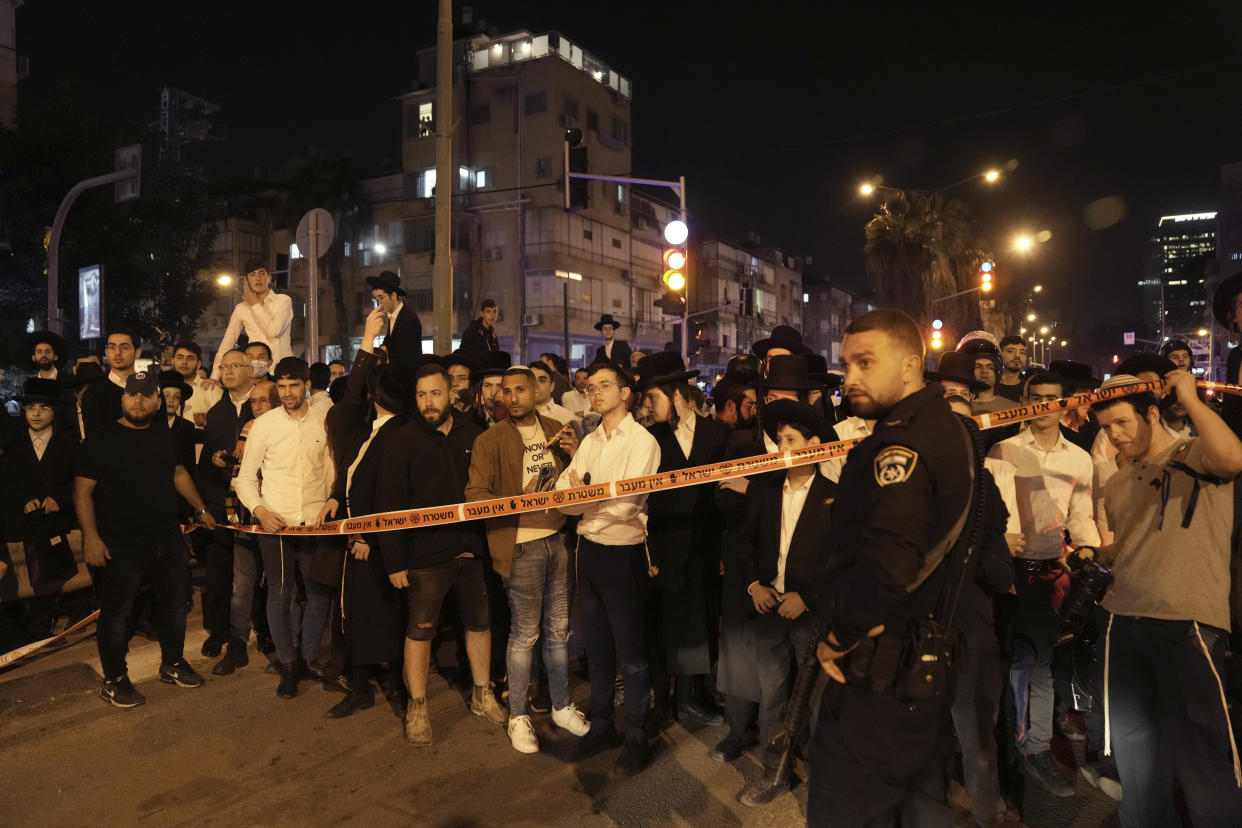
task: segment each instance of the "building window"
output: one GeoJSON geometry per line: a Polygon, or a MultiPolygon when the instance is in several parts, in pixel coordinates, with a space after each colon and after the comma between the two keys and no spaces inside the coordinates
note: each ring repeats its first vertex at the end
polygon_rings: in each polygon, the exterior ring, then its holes
{"type": "Polygon", "coordinates": [[[536,178],[548,178],[551,174],[551,157],[541,157],[536,159],[536,178]]]}
{"type": "Polygon", "coordinates": [[[587,129],[599,133],[600,127],[600,121],[598,112],[588,108],[586,116],[587,120],[587,129]]]}
{"type": "Polygon", "coordinates": [[[583,229],[583,239],[589,241],[593,240],[593,231],[590,229],[583,229]]]}
{"type": "Polygon", "coordinates": [[[430,198],[435,195],[436,179],[436,168],[430,167],[419,173],[416,186],[415,198],[430,198]]]}
{"type": "Polygon", "coordinates": [[[615,139],[624,143],[628,143],[629,137],[628,122],[620,119],[614,118],[612,124],[612,137],[615,139]]]}
{"type": "Polygon", "coordinates": [[[490,123],[490,106],[487,102],[471,106],[469,112],[469,123],[472,125],[484,125],[490,123]]]}
{"type": "Polygon", "coordinates": [[[476,189],[486,189],[490,184],[490,180],[489,171],[485,169],[476,171],[475,176],[475,185],[476,189]]]}
{"type": "Polygon", "coordinates": [[[566,95],[564,101],[564,108],[563,110],[565,115],[575,120],[579,118],[579,105],[576,100],[568,95],[566,95]]]}
{"type": "Polygon", "coordinates": [[[621,249],[622,247],[622,241],[618,238],[611,238],[612,248],[621,249]]]}
{"type": "Polygon", "coordinates": [[[434,131],[434,106],[432,102],[419,103],[418,112],[418,137],[427,137],[433,135],[434,131]]]}
{"type": "Polygon", "coordinates": [[[471,170],[463,166],[459,168],[460,190],[464,192],[469,190],[473,178],[471,170]]]}
{"type": "Polygon", "coordinates": [[[547,95],[546,90],[525,95],[524,106],[524,112],[526,116],[544,113],[547,107],[547,95]]]}
{"type": "Polygon", "coordinates": [[[404,235],[404,248],[407,253],[426,253],[434,251],[435,236],[433,219],[417,219],[405,222],[404,235]]]}

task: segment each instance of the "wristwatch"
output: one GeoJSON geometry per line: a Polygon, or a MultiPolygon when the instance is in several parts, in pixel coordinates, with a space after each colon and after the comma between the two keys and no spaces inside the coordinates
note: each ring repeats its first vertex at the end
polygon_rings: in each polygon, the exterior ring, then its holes
{"type": "Polygon", "coordinates": [[[208,511],[205,507],[193,513],[195,518],[200,518],[208,513],[208,511]]]}

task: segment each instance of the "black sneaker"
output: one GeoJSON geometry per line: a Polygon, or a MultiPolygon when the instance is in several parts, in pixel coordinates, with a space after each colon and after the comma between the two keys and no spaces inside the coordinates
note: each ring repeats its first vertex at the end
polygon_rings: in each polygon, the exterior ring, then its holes
{"type": "Polygon", "coordinates": [[[621,776],[632,776],[642,771],[646,766],[650,757],[650,750],[648,744],[645,740],[626,740],[615,767],[616,772],[621,776]]]}
{"type": "Polygon", "coordinates": [[[748,746],[742,738],[731,733],[709,752],[710,758],[714,761],[725,763],[732,762],[739,759],[748,746]]]}
{"type": "Polygon", "coordinates": [[[188,688],[201,687],[205,682],[201,675],[195,672],[185,659],[181,659],[171,664],[161,664],[159,671],[159,678],[161,682],[173,684],[179,687],[188,688]]]}
{"type": "Polygon", "coordinates": [[[202,656],[210,658],[215,658],[220,656],[225,642],[224,639],[218,638],[214,636],[209,636],[204,642],[200,651],[202,656]]]}
{"type": "Polygon", "coordinates": [[[528,707],[530,712],[537,713],[546,713],[550,712],[552,707],[549,689],[546,684],[532,685],[528,698],[528,707]]]}
{"type": "Polygon", "coordinates": [[[579,740],[571,752],[572,758],[576,761],[583,760],[603,751],[616,747],[622,743],[621,735],[610,725],[607,729],[600,731],[593,730],[579,740]]]}
{"type": "Polygon", "coordinates": [[[135,689],[127,675],[123,675],[116,680],[106,680],[102,683],[99,693],[104,700],[116,707],[126,709],[137,707],[145,703],[145,697],[135,689]]]}

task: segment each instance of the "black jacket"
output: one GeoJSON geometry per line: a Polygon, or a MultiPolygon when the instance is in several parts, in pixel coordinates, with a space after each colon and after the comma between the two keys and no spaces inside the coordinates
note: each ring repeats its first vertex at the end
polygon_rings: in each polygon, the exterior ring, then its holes
{"type": "MultiPolygon", "coordinates": [[[[233,455],[243,426],[253,418],[249,400],[243,403],[239,416],[227,389],[221,399],[207,411],[202,452],[199,456],[196,473],[196,486],[205,503],[222,511],[229,491],[233,468],[233,455]],[[226,465],[223,469],[215,466],[211,458],[218,451],[225,451],[226,465]]],[[[218,521],[222,515],[216,515],[218,521]]]]}
{"type": "Polygon", "coordinates": [[[78,445],[76,436],[55,427],[42,459],[37,458],[27,429],[22,431],[0,461],[0,501],[3,505],[5,541],[24,541],[28,529],[33,528],[31,521],[24,513],[24,506],[31,500],[42,500],[49,496],[57,503],[58,511],[45,515],[41,512],[33,513],[49,536],[68,532],[74,525],[74,504],[73,500],[74,462],[78,445]]]}
{"type": "MultiPolygon", "coordinates": [[[[630,365],[632,352],[630,347],[627,341],[613,339],[612,354],[611,361],[620,365],[626,372],[633,373],[630,365]]],[[[597,349],[594,356],[593,362],[610,361],[605,353],[605,346],[601,344],[597,349]]]]}
{"type": "Polygon", "coordinates": [[[195,452],[197,441],[197,430],[193,423],[180,416],[174,418],[171,428],[177,444],[180,463],[188,472],[196,468],[195,452]]]}
{"type": "Polygon", "coordinates": [[[994,596],[1007,594],[1014,583],[1014,571],[1012,558],[1005,537],[1009,513],[990,473],[984,469],[986,503],[978,547],[968,565],[967,580],[964,586],[958,609],[961,635],[970,647],[996,646],[993,600],[994,596]]]}
{"type": "MultiPolygon", "coordinates": [[[[690,456],[685,457],[670,423],[654,423],[648,430],[656,440],[662,453],[658,471],[663,472],[715,463],[723,460],[730,431],[727,425],[706,417],[695,415],[696,421],[690,456]]],[[[656,531],[665,523],[680,524],[689,516],[701,516],[716,517],[717,513],[713,499],[716,483],[651,493],[647,503],[649,532],[656,531]]]]}
{"type": "MultiPolygon", "coordinates": [[[[815,471],[791,540],[785,568],[784,592],[798,592],[810,610],[814,610],[814,586],[827,561],[827,541],[831,524],[830,515],[832,505],[837,493],[837,485],[815,471]]],[[[742,534],[745,542],[746,553],[742,559],[745,587],[757,581],[771,587],[778,572],[785,471],[752,482],[748,490],[746,518],[742,534]]]]}
{"type": "Polygon", "coordinates": [[[478,318],[472,321],[463,333],[460,344],[460,349],[481,359],[490,352],[499,350],[498,339],[494,329],[488,330],[483,326],[482,319],[478,318]]]}
{"type": "Polygon", "coordinates": [[[101,427],[114,422],[122,416],[121,399],[123,395],[123,389],[115,384],[106,376],[94,382],[85,391],[81,402],[83,423],[86,431],[83,439],[101,427]]]}
{"type": "Polygon", "coordinates": [[[422,355],[422,331],[420,318],[415,310],[409,305],[404,305],[397,317],[395,325],[385,338],[383,345],[387,352],[390,362],[399,362],[412,363],[422,355]]]}
{"type": "MultiPolygon", "coordinates": [[[[463,501],[474,440],[483,432],[479,427],[451,408],[452,425],[447,435],[428,426],[418,414],[389,437],[379,463],[375,509],[382,512],[455,504],[463,501]]],[[[482,558],[485,552],[481,521],[472,521],[380,533],[379,540],[385,567],[390,574],[404,570],[426,568],[468,553],[482,558]]]]}

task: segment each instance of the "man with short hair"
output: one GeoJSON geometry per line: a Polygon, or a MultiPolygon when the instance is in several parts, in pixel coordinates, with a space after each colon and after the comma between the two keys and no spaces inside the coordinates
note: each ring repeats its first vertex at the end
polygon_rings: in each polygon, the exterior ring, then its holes
{"type": "Polygon", "coordinates": [[[1194,362],[1194,353],[1190,346],[1184,339],[1171,339],[1162,345],[1159,352],[1163,356],[1167,357],[1178,369],[1193,372],[1194,362]]]}
{"type": "Polygon", "coordinates": [[[386,351],[389,363],[406,362],[414,363],[422,356],[422,334],[421,321],[416,311],[404,305],[403,298],[408,293],[401,287],[399,275],[386,269],[377,276],[369,276],[365,280],[372,289],[371,293],[377,307],[385,316],[388,331],[381,346],[386,351]]]}
{"type": "Polygon", "coordinates": [[[202,366],[202,348],[193,340],[182,340],[174,346],[172,361],[172,366],[182,378],[183,382],[191,388],[192,394],[185,403],[184,417],[201,430],[205,427],[207,413],[224,394],[219,383],[203,379],[199,374],[199,370],[202,366]]]}
{"type": "Polygon", "coordinates": [[[89,437],[92,429],[98,430],[118,420],[122,414],[121,401],[127,378],[135,372],[134,365],[136,359],[140,354],[140,339],[129,329],[119,325],[109,325],[106,340],[105,352],[110,368],[106,382],[96,382],[87,388],[82,399],[82,417],[85,430],[84,437],[89,437]]]}
{"type": "Polygon", "coordinates": [[[565,358],[553,352],[544,352],[540,358],[540,362],[548,367],[551,372],[554,387],[551,396],[553,401],[563,405],[563,395],[570,390],[571,385],[566,375],[568,371],[568,365],[565,358]]]}
{"type": "MultiPolygon", "coordinates": [[[[275,293],[271,288],[272,277],[261,257],[246,262],[246,275],[243,281],[243,301],[236,306],[221,341],[222,348],[232,348],[244,331],[250,343],[265,343],[269,349],[268,363],[292,355],[291,340],[291,329],[293,318],[292,300],[288,295],[275,293]]],[[[212,379],[219,379],[219,365],[212,370],[212,379]]]]}
{"type": "Polygon", "coordinates": [[[579,369],[573,374],[573,386],[561,396],[561,404],[566,408],[577,418],[581,421],[590,410],[589,400],[585,391],[589,375],[586,369],[579,369]]]}
{"type": "Polygon", "coordinates": [[[244,349],[244,353],[250,361],[252,366],[252,375],[255,383],[268,377],[273,363],[273,350],[267,343],[259,341],[248,343],[244,349]]]}
{"type": "Polygon", "coordinates": [[[336,380],[347,375],[345,364],[339,359],[334,359],[328,363],[330,375],[329,385],[336,380]]]}
{"type": "Polygon", "coordinates": [[[630,345],[624,340],[615,339],[616,330],[620,327],[620,322],[613,318],[611,314],[605,312],[593,327],[602,334],[603,343],[597,348],[594,356],[593,363],[606,362],[613,362],[618,365],[624,370],[633,370],[633,365],[630,345]]]}
{"type": "Polygon", "coordinates": [[[995,393],[1016,403],[1021,399],[1024,388],[1023,375],[1027,365],[1028,344],[1022,336],[1010,335],[1000,339],[999,346],[1003,370],[995,386],[995,393]]]}
{"type": "MultiPolygon", "coordinates": [[[[1237,825],[1242,809],[1242,770],[1222,683],[1230,624],[1230,580],[1235,479],[1242,470],[1242,444],[1220,417],[1198,398],[1193,375],[1181,369],[1166,373],[1167,388],[1187,410],[1199,437],[1176,440],[1161,427],[1156,398],[1145,392],[1091,405],[1102,431],[1126,461],[1104,488],[1104,505],[1116,542],[1098,551],[1103,562],[1111,564],[1115,580],[1101,604],[1111,614],[1105,632],[1104,688],[1107,743],[1104,751],[1114,753],[1121,779],[1120,824],[1127,826],[1168,825],[1179,822],[1175,790],[1180,786],[1190,825],[1237,825]]],[[[1138,377],[1118,375],[1105,382],[1104,389],[1138,383],[1138,377]]]]}
{"type": "Polygon", "coordinates": [[[332,406],[332,401],[328,393],[328,386],[331,380],[330,369],[325,363],[317,362],[310,366],[309,371],[310,392],[309,405],[317,410],[326,417],[327,412],[332,406]]]}
{"type": "Polygon", "coordinates": [[[171,430],[151,425],[165,408],[156,374],[143,372],[127,375],[122,400],[123,414],[115,423],[104,423],[89,434],[79,454],[74,493],[77,516],[82,529],[85,561],[92,567],[100,608],[96,638],[103,675],[100,696],[116,707],[129,708],[144,704],[145,698],[134,689],[126,671],[126,624],[142,582],[149,581],[157,596],[161,656],[159,680],[183,687],[200,687],[204,682],[183,657],[186,611],[189,594],[188,548],[180,535],[177,512],[177,494],[189,502],[197,520],[209,530],[217,525],[200,497],[187,470],[181,463],[171,430]]]}
{"type": "MultiPolygon", "coordinates": [[[[646,553],[646,493],[560,508],[563,513],[580,515],[577,569],[579,596],[591,683],[590,731],[577,746],[577,755],[582,759],[621,742],[612,721],[618,665],[625,684],[626,723],[623,750],[616,765],[619,773],[630,776],[644,769],[650,756],[645,732],[651,683],[645,641],[645,607],[650,563],[646,553]]],[[[587,391],[594,411],[601,416],[601,426],[585,437],[568,468],[557,478],[557,490],[652,475],[659,466],[660,445],[629,413],[632,394],[630,377],[613,362],[598,362],[591,367],[587,391]]]]}
{"type": "Polygon", "coordinates": [[[31,355],[31,359],[38,378],[58,381],[62,379],[60,372],[63,368],[68,356],[68,351],[64,341],[59,335],[47,330],[39,330],[27,336],[27,345],[31,355]]]}
{"type": "MultiPolygon", "coordinates": [[[[432,642],[445,596],[454,590],[466,629],[466,647],[473,683],[471,712],[496,725],[505,725],[509,717],[497,701],[489,675],[491,648],[490,614],[483,559],[484,546],[478,522],[458,523],[379,533],[381,554],[393,588],[406,589],[409,608],[404,654],[404,676],[410,697],[404,728],[408,743],[422,748],[433,744],[426,689],[432,642]]],[[[449,377],[440,365],[428,364],[418,369],[415,394],[418,415],[389,438],[380,463],[375,505],[381,512],[455,504],[464,498],[471,453],[481,429],[454,409],[449,400],[449,377]]]]}
{"type": "MultiPolygon", "coordinates": [[[[236,484],[238,497],[267,533],[275,533],[287,526],[313,525],[322,522],[324,505],[330,494],[334,476],[322,414],[311,407],[306,398],[310,367],[300,358],[287,357],[278,362],[273,373],[282,406],[258,418],[251,427],[236,484]]],[[[330,608],[332,589],[308,577],[313,557],[322,541],[313,536],[260,534],[258,543],[269,582],[267,609],[281,676],[276,695],[284,700],[296,696],[299,677],[319,677],[314,663],[330,608]],[[301,620],[301,639],[299,647],[294,609],[298,593],[294,571],[301,572],[307,600],[301,620]]]]}
{"type": "Polygon", "coordinates": [[[963,344],[959,350],[974,357],[976,379],[985,386],[976,392],[972,405],[972,410],[975,414],[990,413],[1014,407],[1018,404],[997,393],[997,381],[1002,362],[999,350],[992,342],[981,339],[973,339],[963,344]]]}
{"type": "Polygon", "coordinates": [[[533,388],[535,409],[542,415],[551,418],[563,426],[575,418],[571,411],[562,405],[556,403],[553,398],[554,382],[554,370],[542,362],[538,362],[531,365],[529,369],[534,375],[535,384],[533,388]]]}
{"type": "Polygon", "coordinates": [[[495,328],[500,311],[498,305],[494,299],[488,298],[482,302],[480,317],[472,321],[463,333],[459,349],[480,360],[484,359],[488,353],[495,352],[500,350],[495,328]]]}
{"type": "MultiPolygon", "coordinates": [[[[528,689],[532,682],[532,652],[541,637],[552,705],[552,722],[576,736],[584,736],[590,728],[570,699],[568,662],[569,608],[568,555],[560,531],[566,519],[559,512],[551,511],[488,519],[485,524],[491,563],[502,580],[512,614],[506,655],[510,712],[507,734],[516,751],[534,754],[540,748],[528,712],[528,689]]],[[[476,438],[465,494],[467,501],[505,497],[545,490],[569,461],[578,444],[573,429],[537,410],[535,374],[523,366],[508,369],[501,382],[508,418],[476,438]]]]}
{"type": "MultiPolygon", "coordinates": [[[[1089,454],[1066,439],[1060,428],[1061,410],[1055,410],[1028,421],[1028,428],[994,446],[988,456],[1011,463],[1015,470],[1015,492],[1024,545],[1015,561],[1015,584],[1019,605],[1016,633],[1031,650],[1024,658],[1016,653],[1011,676],[1018,713],[1019,743],[1025,750],[1024,772],[1057,797],[1073,796],[1074,788],[1061,773],[1049,751],[1053,733],[1054,687],[1051,669],[1054,643],[1062,624],[1054,606],[1070,583],[1060,560],[1067,553],[1065,537],[1067,532],[1071,547],[1098,547],[1101,539],[1095,522],[1092,492],[1093,466],[1089,454]],[[1026,703],[1029,694],[1029,727],[1024,727],[1026,703]]],[[[1054,401],[1065,397],[1064,381],[1057,375],[1041,372],[1028,379],[1023,403],[1029,405],[1054,401]]]]}

